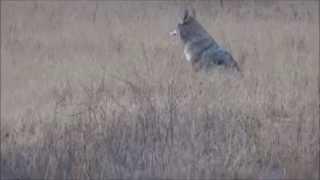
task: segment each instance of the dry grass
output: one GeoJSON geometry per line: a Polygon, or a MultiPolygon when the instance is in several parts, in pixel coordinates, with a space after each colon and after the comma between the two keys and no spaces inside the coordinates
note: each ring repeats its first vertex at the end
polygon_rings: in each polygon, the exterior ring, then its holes
{"type": "Polygon", "coordinates": [[[178,10],[184,3],[153,2],[14,2],[6,1],[1,4],[1,178],[103,179],[108,178],[181,178],[185,179],[214,178],[240,179],[273,177],[311,179],[319,179],[319,102],[318,87],[319,47],[318,1],[245,2],[226,2],[223,10],[214,2],[202,2],[194,3],[198,18],[219,43],[231,51],[240,64],[244,77],[240,78],[221,71],[216,71],[209,75],[195,74],[182,56],[182,49],[178,41],[168,36],[168,32],[174,28],[178,10]]]}

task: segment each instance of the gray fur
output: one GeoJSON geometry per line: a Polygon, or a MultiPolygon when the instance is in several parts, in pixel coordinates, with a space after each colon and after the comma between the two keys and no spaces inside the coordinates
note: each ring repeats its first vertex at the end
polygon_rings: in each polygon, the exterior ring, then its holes
{"type": "Polygon", "coordinates": [[[194,9],[190,10],[192,11],[186,9],[181,19],[177,26],[176,30],[170,33],[172,35],[178,35],[184,47],[184,53],[187,61],[190,61],[194,70],[197,72],[201,70],[209,71],[211,69],[217,66],[222,66],[227,68],[231,68],[239,71],[239,67],[237,63],[233,58],[231,54],[225,49],[219,46],[217,43],[203,27],[196,19],[194,9]]]}

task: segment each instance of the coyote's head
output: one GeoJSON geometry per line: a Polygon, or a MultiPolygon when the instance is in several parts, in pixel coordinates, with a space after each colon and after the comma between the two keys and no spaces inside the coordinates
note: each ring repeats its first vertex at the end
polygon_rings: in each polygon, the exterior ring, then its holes
{"type": "Polygon", "coordinates": [[[183,15],[181,16],[177,25],[176,29],[171,32],[170,31],[170,35],[175,36],[179,36],[183,43],[185,43],[195,38],[201,38],[201,36],[205,36],[207,39],[208,34],[207,33],[204,29],[198,22],[196,19],[196,16],[194,8],[190,8],[192,9],[186,9],[183,11],[183,15]]]}
{"type": "Polygon", "coordinates": [[[171,32],[170,31],[170,35],[175,36],[179,36],[184,43],[188,41],[189,41],[196,36],[201,35],[198,33],[200,33],[204,30],[201,25],[197,22],[196,18],[196,14],[194,9],[193,8],[191,9],[186,9],[183,11],[183,15],[179,18],[178,24],[176,28],[176,29],[171,32]]]}

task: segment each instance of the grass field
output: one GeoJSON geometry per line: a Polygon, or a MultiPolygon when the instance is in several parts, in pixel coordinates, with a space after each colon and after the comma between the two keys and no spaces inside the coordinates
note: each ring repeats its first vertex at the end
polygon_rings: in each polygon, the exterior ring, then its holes
{"type": "Polygon", "coordinates": [[[176,27],[179,11],[188,3],[161,1],[111,2],[95,1],[36,2],[1,1],[1,178],[39,179],[87,179],[126,178],[213,179],[259,179],[272,178],[319,179],[319,49],[319,1],[226,1],[222,9],[217,2],[200,1],[191,5],[195,7],[198,19],[219,44],[231,51],[234,57],[238,61],[243,74],[242,78],[218,70],[208,74],[195,73],[183,56],[183,50],[179,40],[168,35],[176,27]]]}

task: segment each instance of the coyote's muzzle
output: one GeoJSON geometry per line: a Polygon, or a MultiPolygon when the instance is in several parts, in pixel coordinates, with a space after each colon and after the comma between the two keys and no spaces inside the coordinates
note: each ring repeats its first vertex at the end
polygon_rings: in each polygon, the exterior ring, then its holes
{"type": "Polygon", "coordinates": [[[177,34],[177,30],[174,30],[169,33],[171,37],[172,36],[176,36],[177,34]]]}

